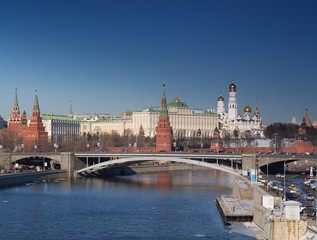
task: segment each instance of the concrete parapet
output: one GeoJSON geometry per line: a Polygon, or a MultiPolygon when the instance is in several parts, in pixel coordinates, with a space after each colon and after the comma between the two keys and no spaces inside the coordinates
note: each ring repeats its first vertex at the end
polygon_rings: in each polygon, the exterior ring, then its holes
{"type": "Polygon", "coordinates": [[[235,198],[247,200],[252,200],[253,198],[253,191],[250,185],[245,182],[246,181],[240,180],[238,180],[234,182],[233,187],[233,195],[235,198]]]}
{"type": "Polygon", "coordinates": [[[288,220],[284,218],[274,218],[272,219],[271,220],[271,225],[270,229],[269,240],[283,239],[284,240],[297,240],[302,238],[305,234],[307,230],[308,225],[308,221],[303,219],[299,220],[288,220]]]}
{"type": "Polygon", "coordinates": [[[275,197],[268,193],[263,189],[262,188],[263,184],[259,183],[254,183],[252,184],[253,194],[253,213],[254,217],[253,219],[254,223],[261,229],[264,230],[264,229],[266,218],[269,214],[271,212],[278,208],[279,209],[281,208],[281,204],[282,200],[281,197],[275,197]],[[269,203],[265,201],[263,201],[268,199],[269,197],[269,203]]]}
{"type": "Polygon", "coordinates": [[[299,239],[301,240],[306,240],[317,239],[317,227],[315,226],[308,226],[308,228],[304,236],[299,239]]]}

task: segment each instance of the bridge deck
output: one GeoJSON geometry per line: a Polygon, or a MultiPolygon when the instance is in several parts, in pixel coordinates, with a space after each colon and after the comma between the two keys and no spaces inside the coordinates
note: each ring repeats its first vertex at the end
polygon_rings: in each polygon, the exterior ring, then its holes
{"type": "Polygon", "coordinates": [[[227,223],[230,221],[253,221],[252,205],[253,207],[252,200],[240,200],[232,198],[222,197],[216,199],[217,203],[217,205],[225,223],[227,223]]]}

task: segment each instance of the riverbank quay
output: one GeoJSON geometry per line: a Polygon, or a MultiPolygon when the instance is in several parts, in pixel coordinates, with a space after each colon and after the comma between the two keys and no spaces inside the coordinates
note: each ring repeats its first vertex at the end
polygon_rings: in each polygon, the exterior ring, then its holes
{"type": "Polygon", "coordinates": [[[1,188],[6,187],[17,185],[34,182],[37,181],[41,181],[51,179],[63,178],[67,178],[68,175],[66,170],[49,170],[51,171],[30,172],[10,173],[4,174],[0,174],[0,186],[1,188]]]}
{"type": "Polygon", "coordinates": [[[301,208],[301,204],[295,201],[283,201],[282,197],[274,192],[266,192],[266,186],[258,182],[250,182],[250,179],[241,176],[241,180],[236,180],[233,184],[233,193],[232,197],[223,196],[217,199],[217,205],[225,223],[226,224],[236,221],[251,221],[259,228],[260,232],[255,238],[259,240],[273,240],[277,239],[300,240],[305,240],[317,238],[317,222],[300,214],[301,208]]]}
{"type": "Polygon", "coordinates": [[[253,222],[263,231],[256,238],[260,240],[273,240],[277,239],[300,240],[314,239],[311,237],[317,238],[317,227],[316,221],[300,215],[301,207],[301,203],[294,201],[283,201],[282,197],[273,192],[266,192],[266,186],[261,183],[252,183],[253,195],[253,222]]]}

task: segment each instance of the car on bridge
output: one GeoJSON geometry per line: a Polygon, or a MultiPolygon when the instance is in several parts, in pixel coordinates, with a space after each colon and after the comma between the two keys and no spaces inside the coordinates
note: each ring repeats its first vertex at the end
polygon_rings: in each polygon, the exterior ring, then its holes
{"type": "Polygon", "coordinates": [[[264,184],[268,183],[267,182],[267,178],[262,176],[259,176],[258,179],[258,181],[264,184]]]}
{"type": "Polygon", "coordinates": [[[276,175],[277,178],[284,178],[285,177],[284,174],[278,173],[276,175]]]}
{"type": "Polygon", "coordinates": [[[316,215],[316,207],[311,205],[307,205],[302,211],[301,214],[311,217],[315,217],[316,215]]]}
{"type": "Polygon", "coordinates": [[[307,178],[309,179],[305,179],[303,182],[303,184],[306,184],[304,185],[309,186],[312,181],[313,181],[313,182],[317,180],[314,178],[307,178]]]}
{"type": "Polygon", "coordinates": [[[314,199],[314,195],[312,193],[308,193],[306,197],[306,200],[309,201],[313,201],[314,199]]]}
{"type": "Polygon", "coordinates": [[[283,184],[281,182],[277,181],[278,182],[273,182],[272,186],[271,184],[271,189],[278,191],[283,191],[284,189],[283,184]]]}
{"type": "Polygon", "coordinates": [[[292,193],[288,192],[285,194],[286,200],[287,201],[296,201],[300,198],[294,193],[292,193]]]}

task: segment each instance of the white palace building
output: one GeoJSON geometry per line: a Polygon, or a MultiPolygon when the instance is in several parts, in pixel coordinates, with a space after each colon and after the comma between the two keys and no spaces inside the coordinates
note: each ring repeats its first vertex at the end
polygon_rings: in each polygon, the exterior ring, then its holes
{"type": "MultiPolygon", "coordinates": [[[[142,110],[138,110],[118,116],[104,115],[73,115],[72,111],[70,106],[70,112],[67,116],[63,116],[52,114],[42,114],[43,123],[48,132],[49,138],[53,141],[56,135],[66,134],[70,132],[75,132],[79,135],[88,134],[95,134],[110,133],[114,131],[121,135],[128,131],[136,136],[142,127],[145,136],[155,137],[155,130],[159,119],[160,107],[155,107],[151,106],[142,110]],[[80,128],[78,131],[78,123],[80,123],[80,128]],[[71,131],[66,129],[71,127],[71,131]]],[[[168,109],[169,117],[173,131],[174,138],[191,137],[196,136],[207,137],[211,137],[216,127],[218,127],[218,116],[215,111],[190,108],[186,103],[175,97],[172,101],[168,103],[168,109]]]]}

